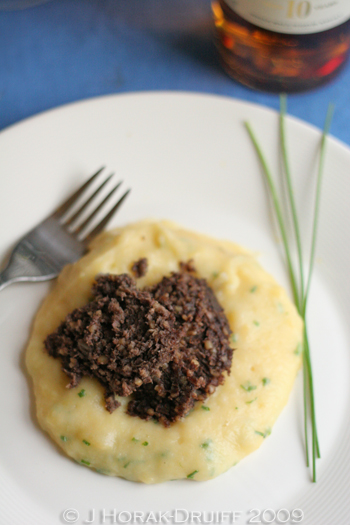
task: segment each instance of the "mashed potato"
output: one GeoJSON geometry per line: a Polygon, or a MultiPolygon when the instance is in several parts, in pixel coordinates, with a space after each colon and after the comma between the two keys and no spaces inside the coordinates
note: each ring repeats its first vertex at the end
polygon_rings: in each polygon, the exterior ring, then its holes
{"type": "Polygon", "coordinates": [[[132,480],[153,483],[176,479],[208,480],[222,473],[259,447],[268,436],[277,417],[286,403],[300,364],[300,351],[302,335],[302,322],[285,292],[260,266],[251,254],[231,242],[217,240],[185,230],[170,222],[143,221],[117,230],[103,233],[94,241],[88,254],[76,263],[65,267],[37,315],[26,355],[27,366],[34,383],[38,419],[41,426],[66,453],[80,463],[108,475],[119,476],[132,480]],[[77,388],[67,389],[68,377],[62,372],[60,361],[49,356],[44,350],[44,341],[47,335],[55,330],[69,312],[87,303],[95,276],[100,273],[130,273],[132,264],[142,257],[148,258],[148,272],[137,282],[140,287],[158,282],[165,275],[178,270],[178,262],[192,259],[200,277],[206,278],[224,309],[232,330],[232,344],[234,351],[231,374],[203,404],[199,403],[187,417],[167,428],[156,422],[129,416],[125,412],[129,398],[118,398],[122,405],[111,414],[105,409],[104,392],[97,380],[84,378],[77,388]]]}

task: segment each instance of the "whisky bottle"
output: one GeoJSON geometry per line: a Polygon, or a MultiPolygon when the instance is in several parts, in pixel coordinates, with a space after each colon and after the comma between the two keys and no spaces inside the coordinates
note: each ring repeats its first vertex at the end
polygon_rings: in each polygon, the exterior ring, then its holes
{"type": "Polygon", "coordinates": [[[212,6],[216,29],[216,42],[224,68],[233,78],[250,87],[264,91],[277,92],[296,92],[311,89],[321,85],[334,78],[345,64],[350,51],[350,0],[214,0],[212,6]]]}

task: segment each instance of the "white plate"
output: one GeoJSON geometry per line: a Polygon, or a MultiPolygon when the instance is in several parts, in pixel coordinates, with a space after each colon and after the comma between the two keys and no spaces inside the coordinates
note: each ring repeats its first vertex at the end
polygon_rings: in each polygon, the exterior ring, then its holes
{"type": "MultiPolygon", "coordinates": [[[[119,522],[135,522],[128,513],[185,510],[170,521],[179,522],[187,517],[186,512],[199,511],[201,523],[211,518],[210,511],[230,511],[229,518],[216,514],[216,522],[233,522],[233,511],[238,512],[235,523],[263,523],[262,515],[250,509],[302,509],[305,515],[302,524],[345,524],[350,507],[347,495],[350,472],[350,455],[348,319],[350,313],[349,240],[350,151],[331,138],[327,153],[317,260],[309,307],[309,319],[322,458],[318,463],[318,483],[314,485],[305,466],[302,427],[302,390],[300,376],[289,402],[269,437],[260,449],[225,474],[210,482],[198,483],[187,481],[148,486],[102,476],[79,466],[61,454],[37,426],[30,386],[23,365],[23,353],[34,313],[51,284],[15,284],[0,293],[1,353],[0,375],[2,427],[0,434],[0,491],[1,523],[7,525],[73,523],[74,512],[63,515],[64,509],[76,509],[79,513],[76,523],[112,523],[114,518],[102,515],[115,512],[119,522]],[[92,508],[97,514],[92,522],[92,508]]],[[[260,168],[243,124],[248,118],[260,137],[274,170],[278,172],[278,119],[275,111],[225,98],[184,93],[147,93],[105,97],[71,105],[43,114],[8,129],[0,135],[0,157],[2,188],[0,199],[1,248],[4,255],[11,244],[47,214],[90,174],[102,165],[107,165],[134,190],[113,223],[120,224],[150,216],[173,219],[188,227],[233,240],[261,253],[261,263],[288,287],[282,258],[271,225],[271,216],[260,168]]],[[[320,131],[293,119],[288,119],[288,131],[298,200],[305,234],[311,218],[313,186],[320,131]]],[[[278,523],[268,511],[265,522],[278,523]]],[[[281,512],[281,522],[288,514],[281,512]]]]}

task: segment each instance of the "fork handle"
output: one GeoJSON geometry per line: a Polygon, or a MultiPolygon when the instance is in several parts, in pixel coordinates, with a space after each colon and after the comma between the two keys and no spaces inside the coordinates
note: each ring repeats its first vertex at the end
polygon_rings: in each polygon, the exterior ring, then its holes
{"type": "Polygon", "coordinates": [[[7,286],[15,282],[24,281],[42,281],[51,279],[57,275],[57,272],[50,275],[42,276],[36,267],[26,253],[22,252],[21,248],[19,245],[15,249],[6,267],[0,274],[0,291],[7,286]]]}
{"type": "Polygon", "coordinates": [[[8,265],[0,274],[0,291],[8,285],[15,281],[16,280],[15,278],[11,276],[11,272],[9,271],[9,267],[8,265]]]}
{"type": "Polygon", "coordinates": [[[14,282],[22,280],[28,280],[22,276],[22,271],[20,271],[20,265],[15,263],[17,262],[12,258],[5,268],[0,274],[0,291],[7,286],[14,282]]]}
{"type": "Polygon", "coordinates": [[[0,291],[9,285],[15,282],[23,281],[43,281],[48,280],[53,278],[53,276],[47,276],[43,277],[37,276],[23,276],[22,273],[16,275],[13,270],[13,268],[9,264],[0,274],[0,291]]]}

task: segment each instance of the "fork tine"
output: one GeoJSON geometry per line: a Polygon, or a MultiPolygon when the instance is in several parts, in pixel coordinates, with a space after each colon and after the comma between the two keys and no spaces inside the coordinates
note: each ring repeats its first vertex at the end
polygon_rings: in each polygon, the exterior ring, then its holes
{"type": "Polygon", "coordinates": [[[91,214],[87,217],[83,223],[79,225],[76,229],[74,229],[72,233],[76,236],[85,229],[85,228],[93,219],[96,215],[110,198],[114,193],[120,186],[123,182],[119,182],[102,201],[91,214]]]}
{"type": "Polygon", "coordinates": [[[57,218],[61,218],[70,208],[80,196],[97,177],[102,171],[105,167],[103,166],[85,183],[70,197],[60,206],[55,210],[51,216],[52,217],[57,218]]]}
{"type": "Polygon", "coordinates": [[[84,244],[86,244],[90,243],[95,236],[102,231],[111,218],[121,205],[131,190],[129,188],[109,212],[101,221],[83,240],[84,244]]]}
{"type": "Polygon", "coordinates": [[[100,191],[107,183],[111,178],[114,174],[113,172],[112,174],[108,176],[105,180],[96,190],[73,215],[73,216],[63,223],[66,226],[68,226],[75,222],[75,221],[82,213],[92,201],[100,191]]]}

